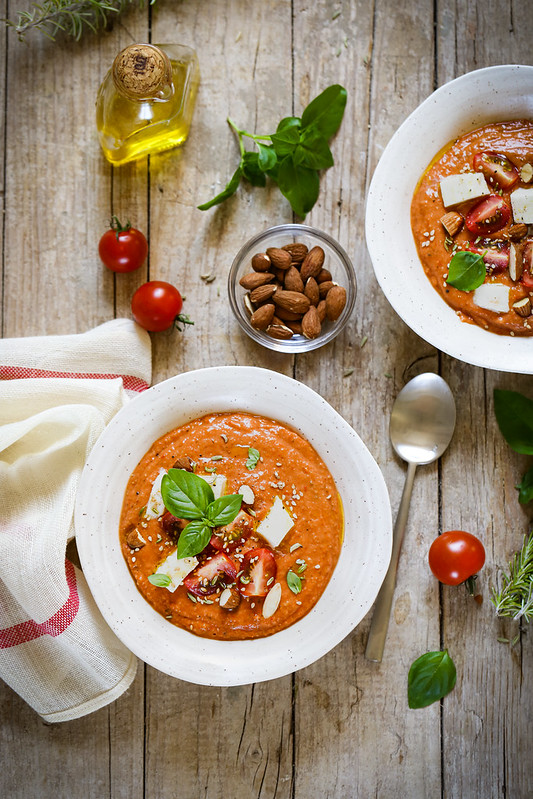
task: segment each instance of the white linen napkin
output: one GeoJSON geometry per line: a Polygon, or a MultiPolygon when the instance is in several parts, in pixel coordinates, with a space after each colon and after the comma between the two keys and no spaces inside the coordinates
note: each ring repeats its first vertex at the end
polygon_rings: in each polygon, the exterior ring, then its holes
{"type": "Polygon", "coordinates": [[[149,335],[129,319],[116,319],[83,334],[21,338],[0,340],[0,677],[48,722],[75,719],[110,703],[129,687],[136,673],[137,659],[116,637],[102,617],[90,593],[82,573],[65,558],[66,543],[74,536],[74,506],[78,482],[88,454],[105,426],[130,397],[147,388],[151,379],[151,348],[149,335]]]}

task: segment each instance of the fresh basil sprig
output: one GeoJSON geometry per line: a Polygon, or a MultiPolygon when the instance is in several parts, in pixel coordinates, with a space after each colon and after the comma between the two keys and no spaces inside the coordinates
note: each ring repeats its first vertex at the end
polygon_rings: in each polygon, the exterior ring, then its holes
{"type": "Polygon", "coordinates": [[[254,470],[258,463],[261,457],[260,453],[257,449],[253,447],[248,447],[248,456],[246,462],[246,467],[250,470],[254,470]]]}
{"type": "Polygon", "coordinates": [[[410,668],[408,676],[408,704],[411,709],[423,708],[446,696],[454,688],[456,681],[456,667],[447,650],[426,653],[414,661],[410,668]]]}
{"type": "Polygon", "coordinates": [[[169,469],[168,473],[164,475],[161,484],[161,492],[164,504],[168,511],[176,517],[190,520],[179,537],[177,551],[177,558],[191,557],[201,552],[208,544],[214,527],[223,526],[233,521],[239,512],[242,502],[242,495],[238,494],[225,495],[215,499],[211,486],[196,474],[179,469],[169,469]]]}
{"type": "MultiPolygon", "coordinates": [[[[533,401],[519,392],[494,389],[494,406],[496,418],[500,431],[511,448],[518,453],[527,454],[533,454],[533,401]]],[[[519,503],[525,504],[533,500],[533,466],[524,475],[520,484],[516,486],[519,491],[519,503]]]]}
{"type": "Polygon", "coordinates": [[[275,134],[257,135],[238,128],[229,117],[228,122],[238,136],[241,159],[237,168],[224,190],[208,202],[198,206],[199,210],[206,210],[225,201],[235,193],[242,179],[246,179],[254,186],[265,187],[267,175],[277,184],[282,194],[288,199],[295,214],[303,219],[316,203],[319,191],[319,170],[328,169],[334,162],[328,141],[337,131],[342,121],[347,98],[346,90],[336,83],[326,89],[305,108],[301,117],[285,117],[279,122],[275,134]],[[245,150],[244,141],[245,136],[257,146],[257,152],[245,150]]]}
{"type": "Polygon", "coordinates": [[[486,276],[486,266],[483,258],[483,254],[479,254],[469,251],[458,251],[452,257],[449,265],[448,276],[446,282],[456,288],[463,291],[472,291],[482,285],[486,276]]]}

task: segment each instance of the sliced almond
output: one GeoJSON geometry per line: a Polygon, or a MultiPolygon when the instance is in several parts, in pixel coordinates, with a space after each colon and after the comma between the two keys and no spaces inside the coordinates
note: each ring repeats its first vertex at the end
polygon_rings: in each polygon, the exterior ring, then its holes
{"type": "Polygon", "coordinates": [[[274,584],[264,600],[262,613],[265,619],[270,618],[277,610],[280,604],[281,596],[281,585],[279,582],[274,584]]]}
{"type": "Polygon", "coordinates": [[[532,180],[533,176],[533,165],[529,163],[525,163],[522,167],[520,171],[520,178],[524,183],[528,183],[532,180]]]}
{"type": "Polygon", "coordinates": [[[511,243],[509,253],[509,277],[515,282],[519,280],[523,271],[523,257],[522,253],[523,247],[515,243],[511,243]]]}
{"type": "Polygon", "coordinates": [[[255,498],[254,492],[250,486],[245,484],[239,488],[237,493],[242,495],[244,503],[248,505],[253,505],[255,498]]]}

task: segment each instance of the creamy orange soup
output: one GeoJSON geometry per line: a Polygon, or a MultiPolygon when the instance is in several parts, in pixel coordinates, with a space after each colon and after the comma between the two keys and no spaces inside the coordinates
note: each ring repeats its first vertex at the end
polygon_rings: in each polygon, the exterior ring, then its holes
{"type": "MultiPolygon", "coordinates": [[[[533,121],[520,120],[486,125],[457,139],[439,153],[422,178],[413,198],[411,209],[411,225],[419,256],[427,276],[440,295],[456,312],[462,321],[476,324],[494,333],[508,335],[533,336],[533,248],[532,227],[527,223],[521,225],[517,210],[519,192],[529,208],[533,202],[533,121]],[[482,256],[486,271],[482,292],[460,289],[447,283],[452,256],[459,251],[471,251],[482,256]],[[478,196],[467,197],[468,191],[443,198],[443,180],[451,176],[469,176],[477,174],[485,178],[487,190],[478,196]],[[449,199],[447,207],[442,199],[449,199]]],[[[471,178],[458,178],[464,189],[471,178]]]]}
{"type": "Polygon", "coordinates": [[[133,471],[126,489],[120,523],[122,553],[139,590],[153,608],[171,623],[200,636],[227,640],[265,637],[289,626],[309,612],[328,584],[340,554],[343,529],[342,505],[331,474],[311,445],[295,431],[271,419],[241,412],[210,414],[172,431],[156,441],[133,471]],[[185,565],[177,556],[177,542],[187,522],[169,514],[157,490],[157,479],[174,467],[211,481],[214,495],[222,488],[222,496],[239,493],[244,499],[234,523],[213,529],[209,544],[185,565]],[[169,564],[179,563],[188,573],[180,579],[181,570],[171,585],[158,585],[153,582],[168,581],[169,564]]]}

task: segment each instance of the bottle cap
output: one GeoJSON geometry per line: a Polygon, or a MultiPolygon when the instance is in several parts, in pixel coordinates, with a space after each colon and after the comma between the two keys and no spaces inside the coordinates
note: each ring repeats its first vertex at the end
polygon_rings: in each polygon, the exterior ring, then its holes
{"type": "Polygon", "coordinates": [[[127,47],[118,54],[113,62],[112,73],[114,82],[117,89],[131,99],[138,99],[155,97],[163,89],[171,83],[172,71],[170,60],[166,54],[156,46],[148,44],[134,44],[127,47]]]}

